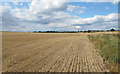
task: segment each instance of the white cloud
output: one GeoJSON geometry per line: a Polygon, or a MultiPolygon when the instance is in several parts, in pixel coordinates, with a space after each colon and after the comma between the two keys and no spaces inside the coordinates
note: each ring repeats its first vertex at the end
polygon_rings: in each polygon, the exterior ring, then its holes
{"type": "Polygon", "coordinates": [[[75,13],[79,14],[84,13],[84,11],[78,10],[76,10],[75,13]]]}
{"type": "Polygon", "coordinates": [[[4,3],[4,5],[9,5],[9,3],[4,3]]]}
{"type": "Polygon", "coordinates": [[[33,0],[30,6],[30,11],[36,13],[40,14],[38,13],[44,13],[48,14],[52,12],[61,11],[68,9],[67,8],[67,2],[59,2],[59,0],[58,0],[51,2],[43,2],[43,0],[39,1],[35,0],[33,0]]]}
{"type": "Polygon", "coordinates": [[[105,22],[103,23],[108,22],[117,22],[118,16],[118,14],[116,13],[112,13],[106,16],[100,15],[95,15],[94,17],[88,18],[81,18],[74,21],[74,25],[75,23],[78,24],[78,23],[81,24],[86,25],[98,23],[102,23],[105,22]]]}
{"type": "Polygon", "coordinates": [[[85,30],[94,29],[98,30],[96,29],[100,30],[98,29],[109,29],[115,27],[117,30],[118,24],[118,14],[116,13],[112,13],[106,16],[100,15],[95,15],[94,17],[88,18],[82,18],[74,20],[74,23],[72,23],[76,26],[83,26],[81,27],[85,30]]]}
{"type": "Polygon", "coordinates": [[[108,8],[110,7],[105,7],[106,10],[110,9],[108,8]]]}
{"type": "MultiPolygon", "coordinates": [[[[118,1],[116,2],[120,1],[120,0],[79,0],[79,2],[111,2],[118,1]]],[[[73,1],[75,0],[72,1],[74,2],[78,2],[78,0],[73,1]]]]}
{"type": "Polygon", "coordinates": [[[80,26],[74,26],[79,29],[80,28],[82,27],[80,26]]]}
{"type": "Polygon", "coordinates": [[[81,7],[79,8],[86,9],[86,7],[85,7],[81,7]]]}
{"type": "MultiPolygon", "coordinates": [[[[112,2],[116,1],[119,2],[120,0],[59,0],[60,3],[61,2],[112,2]]],[[[21,0],[15,1],[17,0],[9,0],[5,1],[7,0],[2,0],[2,2],[16,2],[14,1],[19,2],[31,2],[31,0],[21,0]]],[[[40,0],[43,2],[49,2],[58,1],[58,0],[40,0]]]]}
{"type": "Polygon", "coordinates": [[[81,6],[69,5],[68,6],[67,10],[70,11],[74,11],[75,9],[79,9],[80,7],[81,6]]]}
{"type": "Polygon", "coordinates": [[[18,5],[18,2],[13,2],[13,4],[18,5]]]}
{"type": "Polygon", "coordinates": [[[84,9],[86,9],[86,7],[82,7],[73,5],[68,5],[67,11],[74,12],[77,14],[79,14],[84,13],[84,9]]]}
{"type": "Polygon", "coordinates": [[[86,7],[82,7],[73,5],[68,5],[67,11],[72,11],[70,12],[83,9],[86,9],[86,7]]]}
{"type": "Polygon", "coordinates": [[[111,3],[116,4],[120,1],[116,0],[115,0],[111,3]]]}
{"type": "Polygon", "coordinates": [[[24,9],[16,8],[11,11],[13,12],[19,12],[23,10],[24,9]]]}
{"type": "Polygon", "coordinates": [[[21,7],[23,4],[24,3],[20,3],[21,7]]]}
{"type": "Polygon", "coordinates": [[[76,7],[72,5],[68,5],[67,11],[73,11],[75,8],[76,7]]]}

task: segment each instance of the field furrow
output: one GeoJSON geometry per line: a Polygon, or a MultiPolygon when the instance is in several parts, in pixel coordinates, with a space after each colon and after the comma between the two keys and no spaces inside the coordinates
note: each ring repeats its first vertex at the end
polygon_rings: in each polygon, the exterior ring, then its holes
{"type": "Polygon", "coordinates": [[[24,33],[18,33],[20,34],[15,33],[11,33],[3,32],[3,47],[2,52],[3,56],[2,57],[3,67],[2,67],[4,72],[26,72],[107,72],[109,71],[105,66],[102,59],[96,50],[94,46],[89,40],[86,34],[72,33],[74,34],[63,34],[61,33],[57,34],[53,34],[47,33],[49,34],[43,33],[44,34],[24,33]]]}

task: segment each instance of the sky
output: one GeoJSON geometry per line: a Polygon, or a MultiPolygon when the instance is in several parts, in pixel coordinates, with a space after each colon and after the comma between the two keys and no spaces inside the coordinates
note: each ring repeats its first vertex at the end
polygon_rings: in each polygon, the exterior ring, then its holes
{"type": "Polygon", "coordinates": [[[1,31],[45,31],[49,30],[56,31],[75,31],[82,30],[80,31],[89,30],[108,30],[112,28],[118,29],[118,3],[116,2],[67,2],[58,0],[52,1],[45,1],[45,2],[42,0],[33,0],[30,2],[2,2],[1,6],[0,4],[0,9],[3,11],[0,11],[1,15],[0,16],[1,17],[0,20],[1,20],[0,24],[2,24],[2,28],[0,28],[1,31]]]}

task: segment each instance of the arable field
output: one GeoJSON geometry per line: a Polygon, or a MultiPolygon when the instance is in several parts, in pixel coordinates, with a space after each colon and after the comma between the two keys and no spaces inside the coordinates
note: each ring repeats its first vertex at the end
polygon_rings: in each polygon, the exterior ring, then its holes
{"type": "MultiPolygon", "coordinates": [[[[104,59],[100,56],[98,51],[95,48],[94,44],[89,40],[88,35],[93,35],[94,33],[55,33],[27,33],[9,32],[2,32],[2,66],[3,72],[44,72],[109,72],[109,70],[105,64],[105,63],[104,59]]],[[[96,33],[94,34],[103,34],[101,33],[96,33]]]]}

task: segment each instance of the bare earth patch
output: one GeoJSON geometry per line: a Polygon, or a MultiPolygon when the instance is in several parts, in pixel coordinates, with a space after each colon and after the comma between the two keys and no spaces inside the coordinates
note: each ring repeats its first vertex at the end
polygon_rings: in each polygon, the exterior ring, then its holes
{"type": "MultiPolygon", "coordinates": [[[[89,40],[87,36],[87,35],[91,34],[85,33],[86,34],[82,33],[29,33],[5,32],[1,32],[3,33],[2,38],[3,36],[2,43],[2,65],[3,63],[2,67],[4,72],[24,72],[22,71],[29,72],[109,72],[109,71],[105,65],[103,60],[100,56],[96,50],[94,46],[89,40]]],[[[92,34],[94,34],[93,32],[92,34]]]]}

